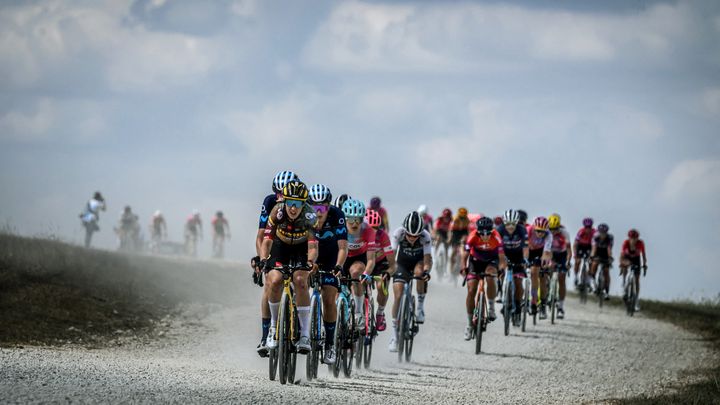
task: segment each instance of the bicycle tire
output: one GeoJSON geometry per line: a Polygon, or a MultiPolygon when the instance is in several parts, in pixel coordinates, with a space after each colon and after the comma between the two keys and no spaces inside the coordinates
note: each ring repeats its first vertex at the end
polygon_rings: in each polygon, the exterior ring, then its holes
{"type": "Polygon", "coordinates": [[[410,363],[411,359],[414,343],[414,338],[417,325],[415,321],[415,297],[411,295],[410,304],[410,308],[406,315],[407,323],[406,333],[405,356],[405,361],[410,363]]]}
{"type": "Polygon", "coordinates": [[[404,319],[406,310],[405,307],[406,296],[404,292],[401,298],[399,309],[398,320],[397,340],[398,356],[398,361],[402,363],[405,344],[405,324],[404,319]]]}
{"type": "Polygon", "coordinates": [[[278,348],[279,378],[281,384],[286,384],[288,378],[289,352],[289,343],[290,324],[289,320],[290,312],[288,295],[283,293],[281,300],[280,310],[278,324],[278,348]]]}
{"type": "Polygon", "coordinates": [[[317,296],[313,295],[311,298],[310,313],[310,325],[311,351],[306,357],[306,377],[309,382],[317,376],[322,337],[322,325],[320,325],[322,317],[321,303],[317,296]]]}
{"type": "MultiPolygon", "coordinates": [[[[631,274],[626,282],[626,290],[630,290],[629,291],[626,302],[627,314],[630,316],[634,316],[635,304],[636,299],[635,288],[635,283],[634,276],[631,274]]],[[[630,269],[631,273],[634,269],[630,269]]]]}
{"type": "Polygon", "coordinates": [[[374,340],[377,332],[374,314],[375,313],[374,306],[372,299],[369,302],[369,309],[366,315],[370,317],[366,323],[369,332],[366,336],[365,346],[363,352],[363,366],[367,369],[370,365],[374,340]]]}
{"type": "Polygon", "coordinates": [[[604,302],[603,292],[605,288],[604,271],[604,265],[598,276],[597,296],[598,296],[599,309],[603,307],[604,302]]]}
{"type": "Polygon", "coordinates": [[[579,295],[580,303],[585,304],[587,303],[587,296],[588,286],[586,282],[587,276],[587,260],[583,258],[582,268],[580,274],[580,280],[579,284],[580,288],[579,295]]]}
{"type": "Polygon", "coordinates": [[[526,331],[527,315],[529,308],[529,292],[530,286],[529,279],[525,277],[523,296],[521,311],[521,331],[524,332],[526,331]]]}
{"type": "Polygon", "coordinates": [[[343,351],[343,373],[346,378],[350,377],[352,372],[355,348],[355,336],[357,336],[353,304],[350,305],[349,321],[345,329],[346,333],[345,336],[346,340],[343,351]]]}
{"type": "Polygon", "coordinates": [[[269,349],[269,378],[272,382],[276,379],[278,366],[278,356],[277,349],[269,349]]]}
{"type": "Polygon", "coordinates": [[[294,384],[295,380],[297,361],[298,350],[292,342],[297,342],[300,336],[299,329],[299,322],[298,315],[297,311],[293,311],[293,318],[294,332],[292,338],[289,342],[289,346],[288,347],[289,351],[287,379],[287,383],[294,384]]]}
{"type": "Polygon", "coordinates": [[[335,363],[330,366],[332,366],[331,370],[334,377],[339,377],[342,360],[341,358],[344,352],[343,346],[344,342],[345,314],[346,310],[345,305],[345,301],[341,298],[337,298],[337,304],[336,327],[334,337],[334,348],[336,352],[336,356],[335,363]]]}
{"type": "Polygon", "coordinates": [[[485,314],[486,310],[485,305],[485,292],[480,292],[478,296],[479,297],[478,301],[476,305],[476,309],[478,313],[477,319],[475,327],[475,353],[476,355],[481,353],[482,345],[482,336],[484,325],[486,321],[485,314]],[[479,311],[477,308],[479,304],[480,306],[479,311]]]}
{"type": "Polygon", "coordinates": [[[556,312],[557,298],[558,290],[559,286],[558,285],[557,272],[555,272],[551,278],[550,297],[550,310],[551,324],[555,324],[556,312]]]}
{"type": "MultiPolygon", "coordinates": [[[[512,285],[513,281],[506,281],[504,286],[503,293],[503,306],[504,328],[504,332],[505,336],[509,336],[512,307],[512,301],[514,297],[514,294],[512,294],[512,285]]],[[[505,271],[510,271],[509,269],[505,271]]]]}
{"type": "MultiPolygon", "coordinates": [[[[367,328],[364,333],[357,332],[358,337],[355,343],[355,354],[354,358],[355,362],[355,366],[358,370],[362,366],[363,356],[364,340],[367,333],[367,328]]],[[[362,306],[365,307],[365,302],[362,306]]]]}

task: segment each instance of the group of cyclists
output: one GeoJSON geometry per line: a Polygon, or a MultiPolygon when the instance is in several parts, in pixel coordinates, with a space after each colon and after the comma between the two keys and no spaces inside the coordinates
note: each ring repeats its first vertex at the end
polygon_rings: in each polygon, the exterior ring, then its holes
{"type": "MultiPolygon", "coordinates": [[[[448,208],[434,221],[424,205],[406,215],[401,226],[391,232],[387,213],[378,197],[373,197],[367,206],[362,200],[342,194],[334,198],[329,188],[321,183],[306,185],[293,171],[281,171],[272,179],[272,192],[263,200],[255,243],[256,256],[251,259],[254,281],[264,288],[260,305],[262,333],[257,349],[259,355],[265,357],[277,346],[276,329],[284,276],[281,270],[290,266],[303,270],[292,273],[300,332],[296,346],[298,353],[305,354],[312,350],[309,332],[310,319],[309,276],[319,272],[323,307],[322,318],[326,336],[333,336],[336,326],[336,302],[341,278],[354,280],[352,287],[358,329],[364,326],[362,307],[364,283],[376,283],[378,287],[392,280],[394,301],[390,314],[392,330],[389,351],[397,351],[398,302],[406,283],[416,278],[417,298],[416,323],[425,323],[424,304],[433,264],[433,250],[443,249],[446,257],[450,256],[449,273],[462,276],[467,287],[466,308],[469,317],[464,339],[470,340],[476,291],[481,277],[485,279],[489,309],[487,318],[491,321],[496,318],[495,303],[498,293],[497,278],[506,272],[512,272],[515,285],[515,311],[522,310],[523,278],[531,277],[530,312],[546,318],[546,298],[538,295],[538,288],[548,282],[550,271],[558,271],[559,295],[557,318],[565,317],[566,275],[572,267],[576,286],[584,282],[603,292],[603,299],[608,300],[610,275],[606,273],[604,285],[593,285],[598,268],[608,272],[613,259],[613,237],[607,224],[601,223],[595,228],[592,218],[585,218],[573,241],[557,214],[536,217],[530,223],[524,210],[509,209],[501,216],[491,218],[481,214],[470,214],[465,207],[458,208],[456,215],[448,208]],[[578,280],[579,264],[583,259],[591,262],[586,280],[578,280]]],[[[644,245],[637,230],[631,229],[623,244],[620,259],[621,275],[626,276],[628,269],[647,271],[647,260],[644,245]]],[[[386,330],[386,307],[389,296],[377,287],[375,322],[378,331],[386,330]]],[[[337,358],[332,339],[324,339],[324,363],[333,364],[337,358]]],[[[639,273],[635,279],[639,292],[639,273]]]]}
{"type": "MultiPolygon", "coordinates": [[[[140,218],[128,204],[123,210],[114,229],[118,239],[119,250],[137,252],[145,249],[145,245],[140,218]]],[[[85,247],[90,247],[92,235],[100,229],[98,224],[100,211],[104,211],[108,208],[100,191],[94,193],[92,198],[88,201],[79,216],[86,232],[85,239],[85,247]]],[[[184,240],[183,251],[190,256],[197,256],[197,242],[203,238],[202,220],[199,210],[193,210],[186,220],[184,226],[184,240]]],[[[213,257],[220,258],[224,257],[224,247],[226,240],[230,238],[230,226],[222,211],[217,211],[211,222],[213,233],[213,257]]],[[[152,215],[148,228],[150,239],[149,250],[154,253],[160,252],[160,245],[168,240],[167,222],[161,210],[156,210],[152,215]]]]}

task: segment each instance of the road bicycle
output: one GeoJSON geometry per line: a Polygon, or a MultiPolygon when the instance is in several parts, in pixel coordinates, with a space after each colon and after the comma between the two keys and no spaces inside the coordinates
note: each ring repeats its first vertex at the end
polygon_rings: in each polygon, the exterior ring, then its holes
{"type": "Polygon", "coordinates": [[[437,274],[438,280],[443,279],[448,268],[448,247],[446,243],[438,239],[434,242],[434,257],[435,269],[437,269],[437,274]]]}
{"type": "Polygon", "coordinates": [[[335,377],[339,377],[341,368],[345,377],[350,377],[352,370],[354,353],[357,337],[354,299],[350,287],[352,282],[359,282],[360,280],[342,276],[338,278],[340,289],[336,302],[337,311],[336,326],[334,337],[334,347],[336,351],[336,359],[335,363],[328,366],[335,377]]]}
{"type": "Polygon", "coordinates": [[[374,339],[378,334],[375,317],[375,309],[372,291],[375,287],[375,282],[383,281],[383,291],[387,296],[387,281],[381,276],[372,276],[363,280],[362,284],[364,288],[363,309],[362,307],[364,322],[360,326],[360,330],[356,345],[355,357],[356,361],[356,366],[358,369],[362,366],[369,369],[372,354],[374,339]]]}
{"type": "MultiPolygon", "coordinates": [[[[472,335],[471,339],[475,339],[475,354],[477,355],[481,352],[482,340],[482,335],[487,329],[487,324],[489,323],[488,314],[488,308],[489,308],[487,295],[485,291],[485,274],[480,274],[478,280],[478,284],[475,296],[475,303],[472,320],[472,335]]],[[[466,273],[463,283],[463,287],[466,285],[469,273],[466,273]]]]}
{"type": "Polygon", "coordinates": [[[557,311],[557,307],[559,299],[559,272],[565,270],[565,263],[556,263],[552,271],[550,280],[549,285],[548,294],[550,314],[551,324],[555,324],[556,315],[557,311]]]}
{"type": "Polygon", "coordinates": [[[604,304],[604,294],[606,282],[605,277],[605,269],[607,269],[609,273],[612,268],[612,264],[608,261],[606,262],[601,262],[597,268],[598,274],[597,276],[598,278],[596,286],[595,293],[598,299],[599,308],[602,308],[604,304]]]}
{"type": "Polygon", "coordinates": [[[538,314],[545,304],[544,302],[547,300],[545,297],[548,293],[548,289],[549,281],[546,276],[552,272],[549,268],[545,267],[541,267],[539,271],[538,279],[537,304],[537,310],[532,314],[533,320],[533,325],[536,325],[537,323],[538,314]]]}
{"type": "Polygon", "coordinates": [[[397,332],[398,344],[398,361],[402,362],[404,354],[405,362],[409,362],[411,358],[415,335],[419,332],[419,327],[416,321],[416,317],[415,313],[416,303],[412,290],[413,280],[424,280],[424,277],[413,276],[409,281],[405,283],[402,296],[401,295],[398,316],[398,328],[397,332]]]}
{"type": "Polygon", "coordinates": [[[586,304],[587,300],[588,291],[590,290],[590,286],[588,282],[587,283],[588,278],[587,276],[588,274],[590,263],[589,255],[586,253],[581,256],[581,263],[580,270],[578,276],[579,278],[578,287],[580,303],[586,304]]]}
{"type": "Polygon", "coordinates": [[[520,277],[520,273],[516,272],[516,269],[524,271],[522,264],[508,263],[503,279],[504,279],[502,290],[503,298],[503,307],[502,312],[504,319],[504,332],[505,336],[509,335],[511,320],[514,325],[516,325],[516,313],[518,313],[515,300],[515,286],[514,279],[520,277]]]}
{"type": "Polygon", "coordinates": [[[293,264],[274,268],[282,273],[283,279],[283,290],[281,298],[276,329],[276,337],[277,347],[269,350],[269,368],[270,380],[274,380],[277,372],[279,368],[279,378],[281,384],[294,381],[296,367],[297,349],[295,345],[299,338],[299,323],[292,281],[292,276],[295,271],[309,271],[308,267],[304,264],[300,265],[293,264]]]}
{"type": "Polygon", "coordinates": [[[636,279],[640,273],[640,268],[639,264],[633,264],[628,269],[629,273],[626,278],[624,288],[624,297],[626,309],[628,316],[634,316],[634,315],[639,297],[637,292],[636,279]]]}
{"type": "Polygon", "coordinates": [[[323,313],[321,289],[321,279],[323,275],[332,274],[331,272],[319,271],[310,278],[310,285],[312,289],[310,301],[310,337],[311,349],[306,358],[306,377],[308,381],[318,377],[318,370],[320,361],[324,356],[325,339],[326,339],[323,323],[323,313]]]}

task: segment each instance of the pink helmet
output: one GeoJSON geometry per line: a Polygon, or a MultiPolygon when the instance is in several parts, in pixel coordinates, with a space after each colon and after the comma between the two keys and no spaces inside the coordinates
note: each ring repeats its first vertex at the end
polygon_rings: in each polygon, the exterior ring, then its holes
{"type": "Polygon", "coordinates": [[[593,224],[593,219],[588,217],[586,218],[584,218],[582,222],[584,227],[591,228],[593,224]]]}
{"type": "Polygon", "coordinates": [[[547,218],[543,217],[536,217],[534,221],[534,227],[536,230],[547,231],[549,227],[549,223],[547,218]]]}
{"type": "Polygon", "coordinates": [[[380,226],[382,222],[381,215],[377,211],[370,209],[366,211],[365,220],[365,222],[372,227],[375,228],[380,226]]]}

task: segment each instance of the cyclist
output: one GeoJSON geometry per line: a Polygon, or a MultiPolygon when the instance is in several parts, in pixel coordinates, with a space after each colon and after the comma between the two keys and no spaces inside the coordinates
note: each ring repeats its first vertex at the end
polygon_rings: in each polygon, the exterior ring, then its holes
{"type": "Polygon", "coordinates": [[[533,315],[537,313],[538,295],[538,288],[542,280],[545,286],[544,277],[540,279],[540,269],[546,267],[551,259],[551,252],[553,236],[548,230],[549,228],[548,219],[544,217],[536,217],[528,230],[528,236],[529,258],[531,269],[531,312],[533,315]]]}
{"type": "MultiPolygon", "coordinates": [[[[635,229],[630,229],[628,233],[628,238],[623,242],[620,260],[620,271],[623,281],[623,288],[624,290],[626,280],[627,270],[631,265],[636,266],[635,274],[636,292],[639,297],[640,287],[640,275],[639,273],[641,266],[643,270],[643,276],[646,276],[647,266],[647,261],[644,241],[639,238],[639,232],[635,229]],[[641,256],[642,258],[642,266],[641,263],[641,256]]],[[[639,312],[639,299],[636,302],[635,310],[639,312]]],[[[628,298],[625,295],[624,300],[628,298]]]]}
{"type": "MultiPolygon", "coordinates": [[[[254,278],[258,284],[262,285],[263,269],[259,266],[263,240],[270,213],[277,203],[282,201],[282,190],[288,182],[295,180],[299,180],[298,176],[292,171],[280,171],[274,177],[272,183],[272,193],[265,197],[261,207],[259,218],[259,226],[255,241],[256,255],[251,261],[251,267],[255,270],[254,278]]],[[[257,347],[258,354],[262,357],[267,357],[266,339],[268,334],[271,322],[271,315],[268,303],[268,284],[263,285],[263,293],[261,299],[261,315],[262,335],[261,340],[257,347]]]]}
{"type": "Polygon", "coordinates": [[[577,233],[573,246],[573,250],[575,258],[574,272],[575,286],[578,288],[579,284],[578,276],[580,264],[583,258],[590,257],[592,246],[592,241],[596,231],[593,225],[593,219],[588,217],[587,217],[582,220],[583,226],[577,233]]]}
{"type": "Polygon", "coordinates": [[[185,226],[185,233],[184,231],[185,239],[186,253],[192,256],[197,256],[197,240],[202,238],[202,221],[198,210],[193,210],[192,214],[187,220],[185,226]]]}
{"type": "MultiPolygon", "coordinates": [[[[561,217],[557,214],[553,214],[548,218],[549,228],[552,234],[552,242],[551,246],[552,256],[552,261],[551,268],[554,269],[559,265],[558,269],[559,299],[557,305],[557,315],[558,319],[564,319],[564,301],[566,294],[566,275],[570,267],[572,258],[572,252],[569,234],[565,228],[561,223],[561,217]]],[[[541,319],[547,318],[543,307],[541,314],[541,319]]]]}
{"type": "Polygon", "coordinates": [[[499,216],[497,216],[493,218],[493,225],[495,229],[499,228],[503,223],[504,222],[503,217],[499,216]]]}
{"type": "Polygon", "coordinates": [[[346,194],[341,194],[334,200],[333,205],[338,208],[342,210],[342,207],[345,201],[349,200],[347,199],[352,199],[352,197],[346,194]]]}
{"type": "Polygon", "coordinates": [[[379,228],[382,222],[382,218],[378,212],[373,210],[367,210],[365,218],[366,223],[376,230],[376,243],[377,251],[375,260],[376,264],[372,276],[382,276],[383,280],[377,282],[377,298],[376,323],[378,332],[386,330],[386,322],[384,312],[388,299],[388,295],[385,291],[384,285],[387,281],[387,277],[395,273],[395,254],[388,233],[379,228]]]}
{"type": "Polygon", "coordinates": [[[466,277],[468,289],[466,300],[466,306],[468,317],[468,324],[465,331],[465,340],[470,340],[472,333],[472,321],[475,304],[475,298],[480,278],[489,278],[486,282],[489,307],[488,314],[488,321],[496,320],[495,305],[495,298],[497,290],[495,282],[498,265],[504,268],[507,264],[504,251],[502,238],[494,228],[493,220],[488,217],[482,217],[476,221],[476,231],[468,237],[462,257],[462,268],[461,273],[466,277]]]}
{"type": "Polygon", "coordinates": [[[468,228],[469,224],[468,211],[465,207],[460,207],[457,212],[457,216],[453,218],[452,222],[450,226],[451,233],[449,241],[452,249],[450,258],[451,264],[451,271],[454,272],[460,258],[460,253],[461,249],[465,244],[468,234],[468,228]]]}
{"type": "MultiPolygon", "coordinates": [[[[276,204],[270,213],[260,256],[267,259],[261,259],[260,265],[266,272],[266,279],[268,286],[268,298],[271,316],[271,324],[266,343],[268,349],[276,348],[275,330],[283,287],[283,274],[274,268],[279,265],[306,263],[311,271],[317,271],[318,244],[314,232],[317,222],[315,211],[307,203],[308,191],[304,183],[294,180],[287,183],[283,189],[283,202],[276,204]]],[[[298,353],[307,354],[310,350],[309,330],[310,324],[310,300],[308,290],[308,271],[296,271],[292,276],[292,282],[295,288],[295,297],[300,328],[300,338],[297,343],[298,353]]]]}
{"type": "Polygon", "coordinates": [[[151,230],[152,240],[158,242],[162,240],[167,238],[167,226],[166,221],[160,210],[156,210],[152,217],[150,226],[151,230]]]}
{"type": "Polygon", "coordinates": [[[132,210],[130,206],[125,206],[119,221],[119,228],[116,229],[120,242],[120,250],[133,250],[137,248],[139,243],[140,231],[139,218],[132,210]]]}
{"type": "Polygon", "coordinates": [[[341,209],[331,205],[332,197],[330,189],[322,184],[315,184],[309,189],[309,200],[315,210],[318,220],[314,233],[318,243],[318,257],[317,262],[320,272],[320,281],[321,287],[323,324],[325,329],[325,354],[322,362],[332,365],[335,361],[335,350],[333,346],[336,323],[336,297],[339,290],[339,285],[336,275],[342,271],[348,253],[347,232],[344,214],[341,209]]]}
{"type": "Polygon", "coordinates": [[[520,219],[519,212],[511,209],[505,212],[503,218],[503,224],[496,230],[502,239],[503,249],[508,262],[504,271],[513,271],[513,278],[515,286],[515,314],[520,314],[523,294],[523,279],[526,278],[525,268],[528,262],[529,254],[527,229],[519,223],[520,219]],[[513,268],[510,270],[511,264],[513,268]]]}
{"type": "Polygon", "coordinates": [[[388,215],[386,209],[381,205],[381,201],[380,197],[376,196],[371,198],[369,206],[370,206],[370,209],[377,211],[381,214],[382,222],[381,229],[388,230],[390,229],[389,224],[388,215]]]}
{"type": "Polygon", "coordinates": [[[427,206],[424,204],[422,204],[418,207],[417,212],[422,216],[424,223],[424,229],[431,233],[432,235],[433,229],[433,221],[434,223],[432,216],[428,214],[427,210],[427,206]]]}
{"type": "Polygon", "coordinates": [[[517,209],[518,217],[518,224],[517,226],[527,227],[527,222],[528,216],[527,212],[521,209],[517,209]]]}
{"type": "Polygon", "coordinates": [[[605,286],[597,286],[597,288],[602,288],[604,291],[604,299],[609,301],[609,292],[610,282],[609,267],[613,261],[612,250],[614,238],[612,234],[609,233],[609,226],[604,223],[598,224],[597,233],[593,238],[591,253],[593,260],[590,271],[590,277],[593,282],[596,274],[597,269],[600,263],[604,264],[604,272],[605,286]]]}
{"type": "Polygon", "coordinates": [[[212,219],[211,223],[213,228],[213,247],[215,257],[219,258],[223,258],[224,248],[224,243],[226,238],[229,239],[231,238],[229,224],[222,211],[217,211],[216,216],[212,219]]]}
{"type": "MultiPolygon", "coordinates": [[[[343,205],[342,210],[345,215],[348,234],[348,257],[344,265],[344,270],[353,279],[359,279],[361,276],[364,282],[373,273],[375,265],[376,249],[376,233],[374,229],[364,222],[366,211],[365,205],[362,201],[354,199],[348,199],[343,205]]],[[[364,292],[357,283],[353,283],[352,287],[355,303],[355,319],[358,321],[356,325],[358,329],[362,330],[365,324],[362,311],[363,306],[364,292]]]]}
{"type": "Polygon", "coordinates": [[[394,299],[392,313],[393,319],[392,323],[393,331],[389,345],[390,352],[397,352],[397,332],[399,305],[405,284],[411,281],[414,276],[424,278],[417,281],[416,290],[418,295],[416,319],[416,323],[423,324],[425,319],[424,305],[427,289],[427,283],[430,279],[430,273],[432,266],[432,245],[430,233],[425,230],[422,216],[414,210],[404,218],[403,226],[394,231],[392,241],[396,252],[396,270],[393,276],[393,291],[394,299]]]}
{"type": "Polygon", "coordinates": [[[105,211],[106,207],[105,200],[99,191],[94,193],[93,197],[88,201],[79,216],[83,225],[86,230],[85,242],[84,244],[86,248],[90,248],[92,233],[99,231],[98,220],[99,222],[99,210],[105,211]]]}
{"type": "Polygon", "coordinates": [[[441,215],[437,218],[434,225],[432,229],[433,230],[432,234],[435,244],[441,243],[447,248],[449,241],[449,233],[452,222],[452,211],[448,208],[444,208],[441,215]]]}

